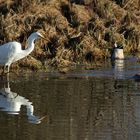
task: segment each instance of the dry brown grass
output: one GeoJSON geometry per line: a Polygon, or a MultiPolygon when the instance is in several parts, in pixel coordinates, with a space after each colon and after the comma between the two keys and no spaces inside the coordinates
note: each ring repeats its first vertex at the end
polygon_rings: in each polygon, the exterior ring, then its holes
{"type": "Polygon", "coordinates": [[[129,53],[133,54],[136,52],[140,51],[140,24],[140,12],[139,10],[140,6],[140,2],[137,0],[130,0],[122,2],[118,0],[104,0],[100,1],[96,0],[81,0],[83,1],[75,0],[43,0],[40,2],[37,0],[31,0],[27,1],[19,0],[14,1],[10,0],[6,1],[2,0],[0,2],[0,44],[10,41],[15,40],[20,41],[23,45],[23,49],[27,48],[26,47],[26,42],[27,38],[32,32],[37,31],[42,32],[48,41],[41,40],[37,41],[35,49],[31,54],[32,57],[18,62],[16,65],[21,67],[25,66],[31,69],[39,69],[45,67],[49,65],[59,69],[67,67],[74,63],[82,63],[94,61],[103,60],[109,56],[108,50],[112,48],[114,42],[117,41],[125,45],[125,53],[129,53]]]}

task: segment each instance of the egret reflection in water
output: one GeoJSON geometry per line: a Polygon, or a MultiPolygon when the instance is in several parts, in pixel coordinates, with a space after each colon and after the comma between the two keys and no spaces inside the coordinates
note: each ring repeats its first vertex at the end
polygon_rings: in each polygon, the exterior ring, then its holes
{"type": "Polygon", "coordinates": [[[27,110],[27,114],[28,120],[30,123],[38,124],[42,122],[40,121],[45,117],[40,118],[34,115],[34,107],[30,101],[24,97],[19,95],[16,93],[12,91],[11,91],[10,87],[9,82],[6,82],[6,84],[4,84],[4,87],[0,89],[0,110],[7,112],[9,114],[18,115],[20,112],[21,106],[25,106],[27,110]]]}

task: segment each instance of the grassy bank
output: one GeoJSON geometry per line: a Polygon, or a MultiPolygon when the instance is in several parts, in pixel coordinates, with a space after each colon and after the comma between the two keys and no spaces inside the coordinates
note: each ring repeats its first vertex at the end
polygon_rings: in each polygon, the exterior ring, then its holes
{"type": "Polygon", "coordinates": [[[73,64],[78,63],[92,63],[105,60],[110,57],[110,51],[115,41],[122,43],[125,47],[124,48],[125,54],[130,54],[134,55],[140,51],[140,24],[140,1],[136,0],[69,0],[31,0],[27,1],[17,0],[14,1],[10,0],[6,1],[2,0],[0,2],[0,44],[14,40],[18,41],[22,43],[24,50],[26,47],[26,42],[27,38],[32,32],[37,31],[42,32],[48,41],[44,40],[37,40],[35,50],[31,54],[31,55],[18,62],[12,66],[16,68],[23,67],[29,69],[35,70],[42,69],[48,69],[48,67],[52,67],[59,70],[65,68],[69,67],[73,64]]]}

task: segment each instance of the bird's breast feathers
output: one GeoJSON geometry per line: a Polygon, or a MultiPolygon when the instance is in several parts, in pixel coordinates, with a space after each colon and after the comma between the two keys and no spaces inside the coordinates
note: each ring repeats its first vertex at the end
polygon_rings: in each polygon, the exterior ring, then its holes
{"type": "Polygon", "coordinates": [[[17,53],[21,51],[21,44],[17,42],[10,42],[5,44],[0,46],[0,64],[7,64],[7,65],[11,63],[12,63],[13,59],[17,53]]]}

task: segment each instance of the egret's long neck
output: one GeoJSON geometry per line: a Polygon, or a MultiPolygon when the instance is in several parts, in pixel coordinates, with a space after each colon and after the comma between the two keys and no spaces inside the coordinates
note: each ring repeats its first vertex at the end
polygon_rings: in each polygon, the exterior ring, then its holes
{"type": "Polygon", "coordinates": [[[37,40],[37,35],[36,37],[34,33],[30,35],[27,41],[28,42],[28,46],[27,49],[23,50],[22,50],[18,53],[16,55],[13,61],[14,61],[14,62],[19,60],[25,57],[31,53],[33,51],[34,47],[34,42],[36,38],[37,40]]]}
{"type": "Polygon", "coordinates": [[[29,35],[28,41],[27,39],[28,45],[27,49],[23,50],[25,51],[25,54],[26,56],[32,52],[34,48],[34,44],[35,38],[31,35],[30,37],[29,35]]]}

